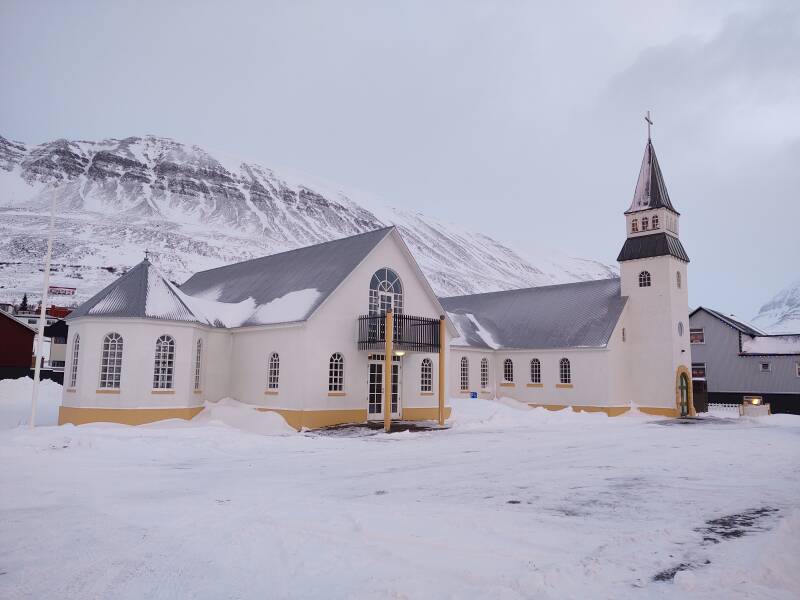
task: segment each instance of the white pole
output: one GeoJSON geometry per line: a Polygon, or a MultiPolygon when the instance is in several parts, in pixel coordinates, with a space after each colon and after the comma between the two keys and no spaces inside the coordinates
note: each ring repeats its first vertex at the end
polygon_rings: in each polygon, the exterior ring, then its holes
{"type": "Polygon", "coordinates": [[[32,393],[31,410],[29,427],[33,428],[35,425],[41,364],[43,352],[44,332],[46,308],[48,299],[49,281],[53,238],[54,220],[56,201],[56,189],[54,185],[52,192],[48,239],[43,282],[43,288],[38,326],[38,336],[32,393]]]}

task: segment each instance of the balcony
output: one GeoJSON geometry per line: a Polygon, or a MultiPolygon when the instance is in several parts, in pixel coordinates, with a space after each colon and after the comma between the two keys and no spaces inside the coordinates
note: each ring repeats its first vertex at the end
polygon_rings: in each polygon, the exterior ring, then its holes
{"type": "MultiPolygon", "coordinates": [[[[393,314],[393,332],[392,347],[396,350],[414,352],[438,353],[440,348],[440,319],[398,314],[393,314]]],[[[386,315],[366,315],[358,317],[358,350],[384,350],[386,340],[386,315]]]]}

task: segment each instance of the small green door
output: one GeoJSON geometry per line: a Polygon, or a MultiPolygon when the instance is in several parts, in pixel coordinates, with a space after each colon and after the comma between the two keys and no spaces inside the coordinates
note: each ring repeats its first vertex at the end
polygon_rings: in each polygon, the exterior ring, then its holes
{"type": "Polygon", "coordinates": [[[689,384],[687,376],[681,373],[679,386],[680,400],[680,416],[684,417],[689,415],[689,399],[688,395],[689,389],[689,384]]]}

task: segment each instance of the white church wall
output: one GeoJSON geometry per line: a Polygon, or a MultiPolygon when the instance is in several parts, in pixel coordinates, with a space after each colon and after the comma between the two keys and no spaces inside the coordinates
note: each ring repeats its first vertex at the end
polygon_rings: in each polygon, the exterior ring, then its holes
{"type": "Polygon", "coordinates": [[[450,371],[448,377],[448,391],[451,397],[468,396],[473,392],[477,392],[479,398],[493,398],[496,390],[495,371],[494,362],[495,358],[492,350],[485,350],[463,347],[451,347],[449,354],[450,371]],[[461,390],[461,357],[466,357],[468,361],[468,381],[469,385],[467,390],[461,390]],[[489,371],[488,383],[486,388],[481,388],[480,373],[480,365],[483,358],[487,358],[489,371]]]}

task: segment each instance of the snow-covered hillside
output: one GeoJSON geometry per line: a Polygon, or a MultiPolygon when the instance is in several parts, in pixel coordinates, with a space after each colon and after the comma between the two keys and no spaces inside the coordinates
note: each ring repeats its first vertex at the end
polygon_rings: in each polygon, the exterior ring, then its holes
{"type": "Polygon", "coordinates": [[[752,319],[753,324],[766,331],[773,334],[792,333],[800,333],[800,278],[782,290],[760,308],[758,315],[752,319]]]}
{"type": "Polygon", "coordinates": [[[178,283],[196,271],[395,224],[438,293],[444,295],[488,291],[612,276],[615,268],[596,262],[548,253],[529,259],[489,237],[407,211],[386,207],[333,186],[285,170],[277,171],[252,163],[215,157],[201,148],[154,136],[104,140],[99,142],[58,140],[33,146],[0,137],[0,300],[20,299],[24,291],[34,298],[41,286],[41,266],[45,249],[50,193],[57,194],[56,237],[54,243],[52,284],[78,288],[77,300],[85,299],[142,259],[145,248],[150,250],[161,270],[178,283]]]}

